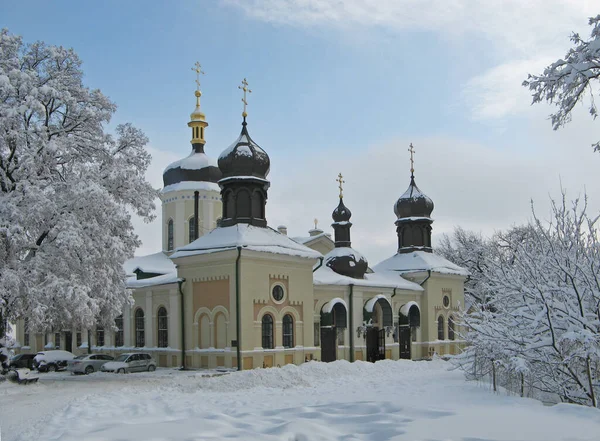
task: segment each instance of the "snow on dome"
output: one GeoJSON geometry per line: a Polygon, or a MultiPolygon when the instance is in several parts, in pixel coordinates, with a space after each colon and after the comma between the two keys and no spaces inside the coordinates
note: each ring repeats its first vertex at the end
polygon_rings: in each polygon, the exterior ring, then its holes
{"type": "Polygon", "coordinates": [[[220,193],[220,188],[218,184],[212,182],[198,181],[185,181],[165,186],[160,192],[162,194],[170,192],[179,191],[214,191],[220,193]]]}
{"type": "Polygon", "coordinates": [[[171,169],[177,168],[178,167],[182,169],[189,170],[199,170],[210,166],[217,167],[217,161],[210,157],[204,153],[198,153],[192,150],[192,153],[186,157],[180,160],[174,162],[165,168],[164,173],[171,169]]]}
{"type": "Polygon", "coordinates": [[[421,191],[417,186],[413,177],[411,177],[411,181],[408,188],[397,201],[394,206],[394,211],[398,219],[405,218],[414,217],[429,218],[434,208],[434,204],[432,200],[421,191]]]}
{"type": "Polygon", "coordinates": [[[467,270],[449,261],[443,257],[426,251],[414,251],[409,253],[399,253],[385,260],[374,266],[373,270],[377,272],[384,271],[394,271],[402,274],[416,272],[430,271],[445,274],[453,274],[467,277],[469,274],[467,270]]]}
{"type": "Polygon", "coordinates": [[[246,121],[244,120],[241,133],[235,142],[222,152],[218,159],[218,165],[224,178],[228,178],[236,176],[244,176],[262,179],[266,179],[270,168],[270,160],[268,155],[249,135],[246,121]]]}
{"type": "Polygon", "coordinates": [[[188,245],[178,248],[170,258],[174,259],[194,255],[232,250],[240,246],[248,250],[316,259],[322,257],[320,253],[298,243],[269,227],[259,227],[241,223],[226,227],[216,228],[209,233],[199,238],[188,245]]]}
{"type": "Polygon", "coordinates": [[[358,278],[363,278],[368,268],[367,260],[357,251],[350,247],[337,247],[325,255],[324,260],[325,265],[338,273],[349,277],[358,278]]]}

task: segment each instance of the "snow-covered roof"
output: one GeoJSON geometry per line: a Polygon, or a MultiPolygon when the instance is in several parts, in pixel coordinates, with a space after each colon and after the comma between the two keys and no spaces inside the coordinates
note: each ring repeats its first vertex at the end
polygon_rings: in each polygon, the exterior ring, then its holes
{"type": "Polygon", "coordinates": [[[455,274],[467,277],[469,274],[467,270],[449,261],[443,257],[435,254],[423,251],[414,251],[409,253],[399,253],[381,262],[373,267],[375,272],[388,271],[398,272],[402,274],[405,273],[429,271],[445,274],[455,274]]]}
{"type": "Polygon", "coordinates": [[[314,285],[341,285],[346,286],[350,285],[380,288],[395,288],[422,292],[424,289],[419,285],[402,278],[399,274],[393,272],[371,273],[365,274],[363,279],[357,279],[341,275],[335,272],[328,267],[323,265],[313,273],[313,281],[314,285]]]}
{"type": "Polygon", "coordinates": [[[325,237],[331,240],[331,235],[328,233],[321,232],[323,233],[321,233],[313,236],[309,236],[293,237],[291,239],[300,244],[305,244],[311,242],[320,238],[325,237]]]}
{"type": "Polygon", "coordinates": [[[212,182],[202,181],[184,181],[165,186],[161,191],[162,194],[169,192],[190,190],[194,191],[198,190],[213,191],[220,192],[220,188],[218,184],[212,182]]]}
{"type": "Polygon", "coordinates": [[[240,246],[248,250],[310,258],[315,258],[323,257],[320,253],[292,240],[287,236],[269,227],[258,227],[246,224],[238,224],[227,227],[220,227],[215,229],[191,243],[177,249],[171,258],[177,258],[194,255],[231,250],[240,246]]]}
{"type": "Polygon", "coordinates": [[[158,252],[150,255],[135,257],[126,261],[124,264],[124,269],[127,275],[132,275],[138,269],[144,272],[149,273],[165,274],[174,272],[176,269],[175,264],[171,261],[167,255],[162,252],[158,252]]]}
{"type": "Polygon", "coordinates": [[[126,282],[127,288],[133,288],[131,289],[139,288],[169,284],[176,283],[183,280],[177,276],[177,272],[175,271],[170,273],[150,278],[136,280],[134,277],[130,277],[126,282]]]}
{"type": "Polygon", "coordinates": [[[218,167],[216,160],[206,155],[205,153],[192,151],[192,153],[186,157],[180,160],[174,162],[165,168],[164,173],[171,169],[179,167],[182,169],[193,170],[199,170],[205,168],[209,166],[218,167]]]}

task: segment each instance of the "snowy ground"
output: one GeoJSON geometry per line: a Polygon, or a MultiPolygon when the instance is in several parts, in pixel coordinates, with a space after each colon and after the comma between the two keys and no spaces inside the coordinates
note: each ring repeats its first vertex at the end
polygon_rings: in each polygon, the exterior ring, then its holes
{"type": "Polygon", "coordinates": [[[377,440],[479,441],[600,440],[600,411],[571,405],[544,406],[533,400],[492,394],[486,386],[464,382],[461,372],[450,372],[446,362],[381,361],[375,364],[339,361],[331,364],[313,362],[300,366],[255,370],[216,376],[205,376],[216,372],[182,372],[159,368],[158,372],[123,375],[97,373],[87,376],[71,376],[66,373],[42,374],[39,384],[24,386],[0,383],[0,419],[3,441],[24,440],[98,441],[161,440],[187,441],[237,439],[244,440],[325,441],[377,440]]]}

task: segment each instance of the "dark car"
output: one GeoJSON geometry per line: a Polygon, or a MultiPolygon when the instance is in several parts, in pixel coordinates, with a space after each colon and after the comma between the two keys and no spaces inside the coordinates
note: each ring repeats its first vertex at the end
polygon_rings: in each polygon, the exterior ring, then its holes
{"type": "Polygon", "coordinates": [[[10,368],[13,369],[24,368],[33,369],[33,364],[34,358],[36,354],[25,353],[23,354],[19,354],[15,356],[10,359],[10,368]]]}

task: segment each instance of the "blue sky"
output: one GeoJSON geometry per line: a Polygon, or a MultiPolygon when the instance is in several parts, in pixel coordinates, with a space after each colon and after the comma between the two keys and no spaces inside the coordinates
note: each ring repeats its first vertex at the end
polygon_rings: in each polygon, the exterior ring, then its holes
{"type": "MultiPolygon", "coordinates": [[[[74,48],[83,61],[86,85],[99,88],[119,105],[114,123],[130,121],[147,133],[155,160],[148,177],[158,187],[163,167],[190,152],[187,121],[194,106],[194,75],[190,68],[198,59],[204,68],[202,106],[209,122],[207,152],[215,157],[238,136],[241,108],[238,84],[246,76],[253,92],[249,99],[249,125],[252,136],[272,157],[272,186],[267,213],[271,225],[287,224],[291,235],[303,235],[317,216],[326,228],[336,201],[335,175],[341,171],[347,179],[346,202],[353,212],[355,246],[377,262],[393,251],[395,242],[392,205],[408,184],[408,142],[413,142],[417,151],[417,182],[436,202],[434,234],[440,234],[460,225],[487,233],[527,219],[531,197],[542,204],[559,190],[559,178],[574,193],[597,187],[600,156],[591,152],[599,127],[581,111],[570,128],[553,133],[547,119],[549,107],[531,108],[529,94],[519,85],[529,71],[535,73],[566,52],[569,32],[576,30],[587,36],[587,16],[598,13],[587,0],[493,1],[483,5],[471,0],[407,0],[230,0],[200,1],[7,2],[1,7],[0,24],[29,42],[39,40],[74,48]]],[[[152,238],[160,229],[158,223],[137,226],[144,245],[140,252],[150,252],[161,246],[152,238]]]]}

